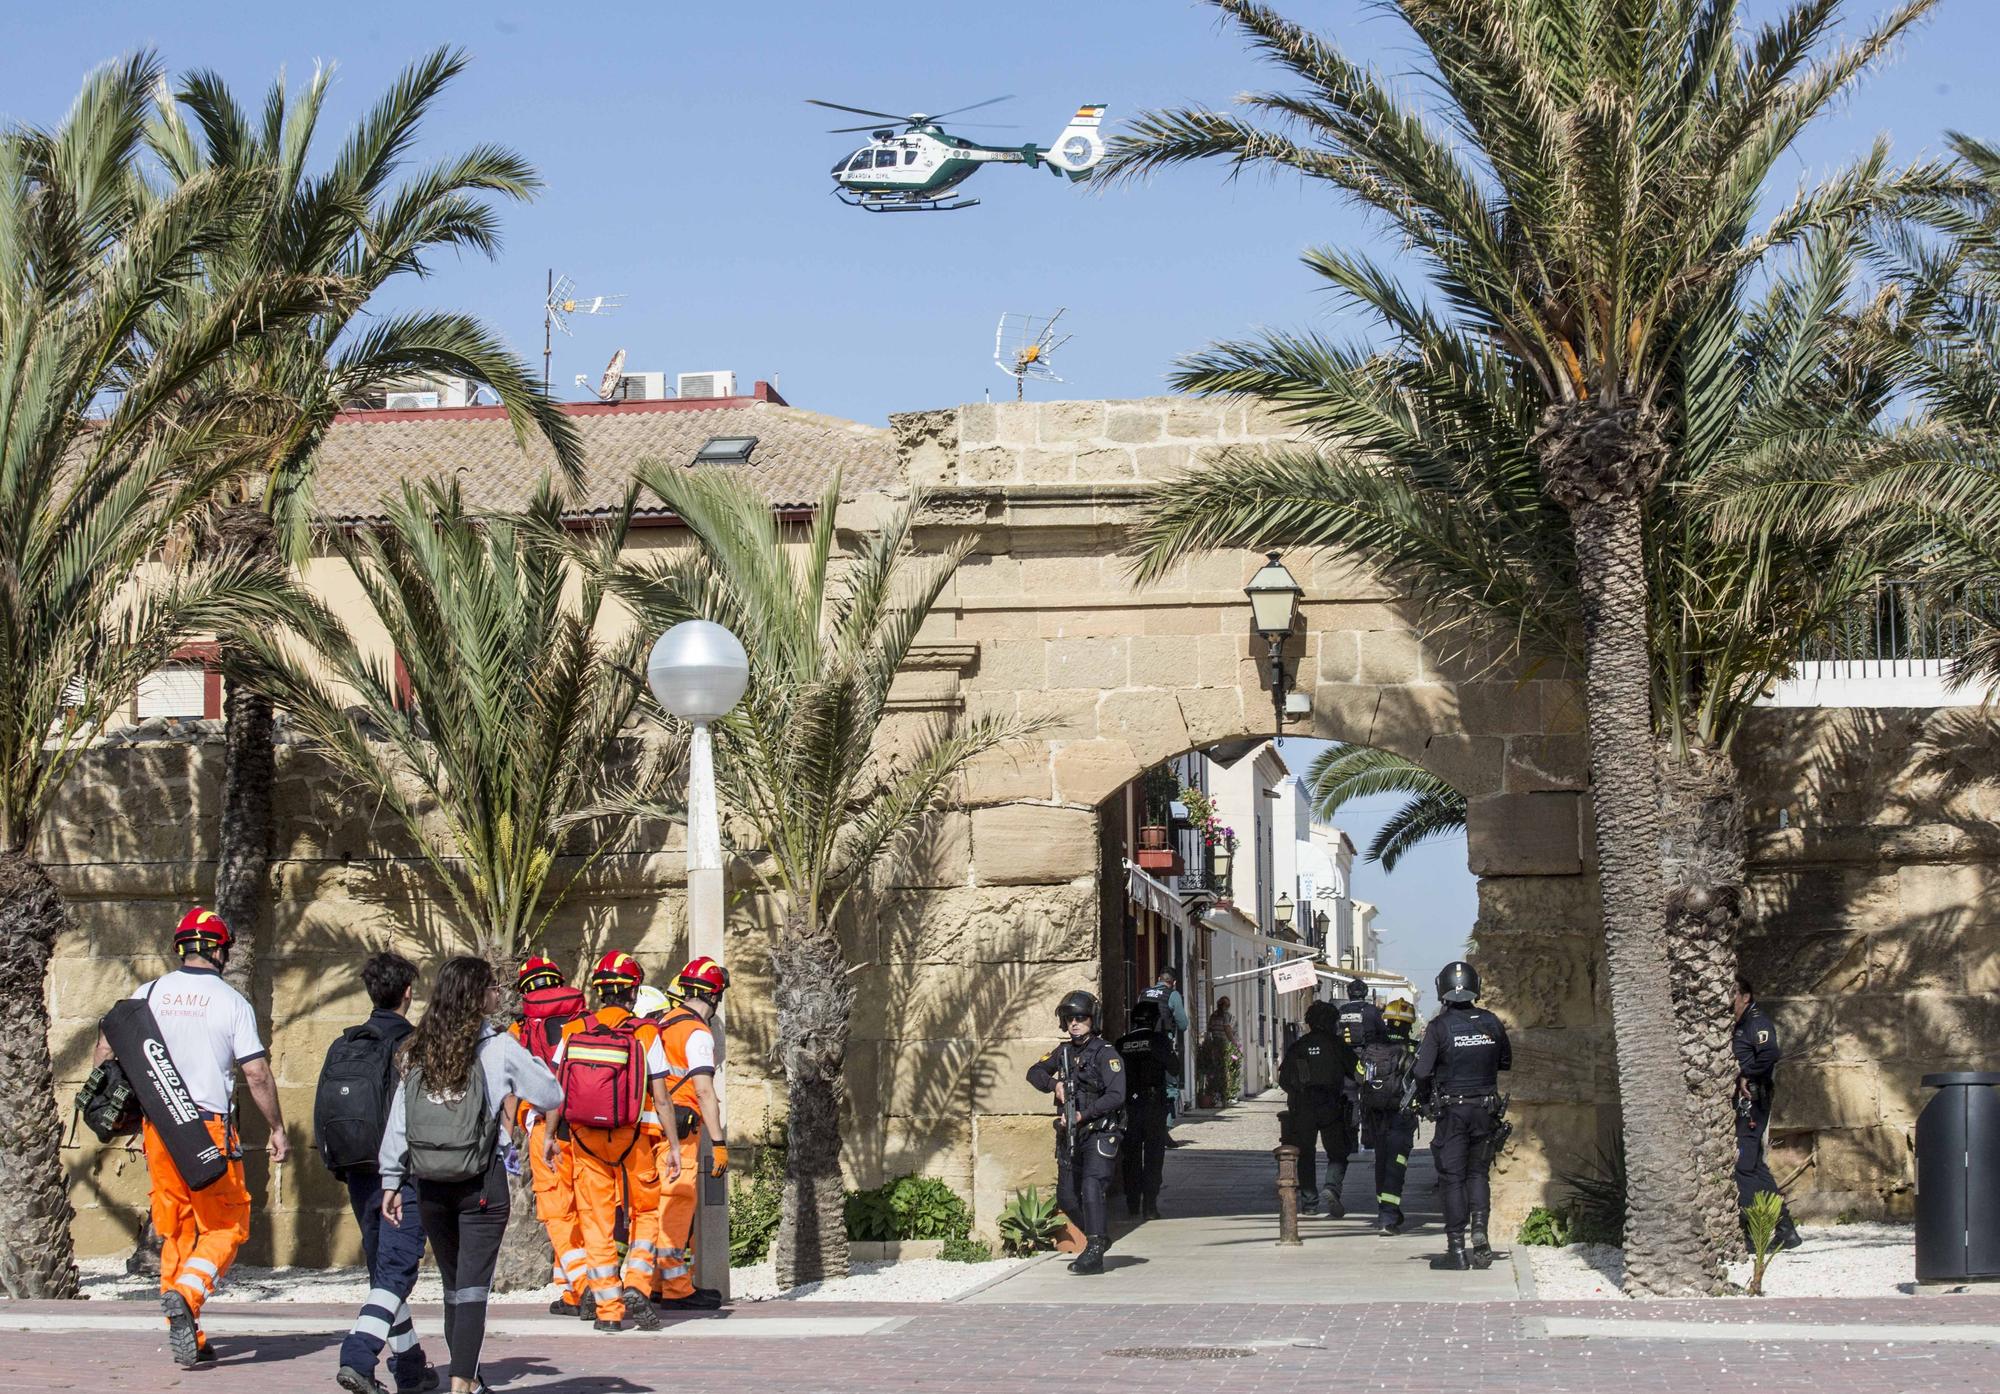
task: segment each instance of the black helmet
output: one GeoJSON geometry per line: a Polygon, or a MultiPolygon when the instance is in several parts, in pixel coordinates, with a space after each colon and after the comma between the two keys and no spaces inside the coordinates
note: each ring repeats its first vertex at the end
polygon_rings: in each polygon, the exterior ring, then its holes
{"type": "Polygon", "coordinates": [[[1095,1025],[1099,1019],[1099,1004],[1096,996],[1087,991],[1077,990],[1066,995],[1059,1004],[1057,1014],[1059,1024],[1066,1028],[1074,1019],[1087,1018],[1095,1025]]]}
{"type": "Polygon", "coordinates": [[[1133,1005],[1130,1013],[1133,1028],[1139,1030],[1152,1030],[1158,1028],[1161,1018],[1160,1004],[1156,1001],[1142,998],[1133,1005]]]}
{"type": "Polygon", "coordinates": [[[1304,1019],[1308,1031],[1326,1034],[1337,1034],[1339,1022],[1338,1010],[1333,1003],[1323,1000],[1315,1000],[1306,1010],[1304,1019]]]}
{"type": "Polygon", "coordinates": [[[1366,983],[1358,977],[1349,981],[1346,988],[1346,995],[1349,1000],[1360,1000],[1366,998],[1369,990],[1366,983]]]}
{"type": "Polygon", "coordinates": [[[1481,990],[1480,979],[1475,969],[1468,963],[1461,961],[1454,961],[1441,970],[1436,979],[1436,988],[1441,1000],[1450,1003],[1469,1004],[1479,997],[1481,990]]]}

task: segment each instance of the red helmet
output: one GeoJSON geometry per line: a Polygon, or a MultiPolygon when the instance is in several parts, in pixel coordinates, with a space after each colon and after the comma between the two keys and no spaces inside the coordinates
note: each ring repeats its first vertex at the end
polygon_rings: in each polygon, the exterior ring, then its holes
{"type": "Polygon", "coordinates": [[[219,915],[205,907],[196,906],[188,911],[179,922],[174,937],[175,948],[183,956],[192,951],[206,955],[215,951],[228,949],[233,944],[233,936],[229,928],[219,915]]]}
{"type": "Polygon", "coordinates": [[[622,951],[614,950],[606,953],[598,962],[592,974],[592,986],[601,991],[636,987],[644,982],[644,970],[634,957],[622,951]]]}
{"type": "Polygon", "coordinates": [[[708,956],[699,956],[687,963],[676,977],[676,986],[686,994],[718,996],[729,987],[730,979],[726,968],[708,956]]]}
{"type": "Polygon", "coordinates": [[[517,991],[524,992],[547,987],[558,987],[563,985],[563,976],[558,966],[546,956],[534,955],[524,961],[517,974],[517,991]]]}

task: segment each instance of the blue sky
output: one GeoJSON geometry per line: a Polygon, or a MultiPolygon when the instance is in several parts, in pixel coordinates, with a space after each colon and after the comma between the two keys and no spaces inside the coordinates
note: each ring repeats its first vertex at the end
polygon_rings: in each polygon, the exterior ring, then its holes
{"type": "MultiPolygon", "coordinates": [[[[320,60],[339,67],[327,131],[343,130],[411,58],[441,43],[464,45],[474,63],[429,124],[426,151],[441,155],[483,140],[512,145],[538,165],[549,187],[535,204],[506,210],[501,260],[442,263],[429,283],[399,291],[396,304],[460,307],[482,315],[526,355],[540,354],[543,277],[552,264],[589,292],[622,292],[624,308],[557,341],[558,388],[627,347],[631,370],[735,369],[742,381],[771,377],[794,404],[866,421],[1012,390],[991,362],[994,320],[1002,310],[1066,310],[1074,334],[1049,397],[1120,397],[1158,392],[1175,355],[1263,326],[1328,325],[1329,307],[1297,258],[1312,243],[1361,244],[1392,253],[1354,213],[1292,179],[1226,181],[1220,168],[1194,166],[1138,187],[1097,194],[1026,169],[988,169],[966,187],[982,206],[950,214],[878,216],[840,206],[829,195],[828,167],[857,139],[823,133],[848,121],[804,103],[808,96],[888,110],[941,110],[1009,92],[1017,99],[976,115],[1021,126],[990,139],[1049,142],[1079,102],[1108,102],[1111,128],[1143,107],[1227,99],[1275,80],[1202,5],[1165,0],[859,7],[821,3],[478,5],[98,2],[88,6],[12,6],[0,55],[0,118],[48,123],[60,116],[89,66],[149,45],[173,68],[213,67],[254,104],[281,66],[300,79],[320,60]]],[[[1784,182],[1820,175],[1889,130],[1903,159],[1937,148],[1947,128],[2000,138],[1990,78],[2000,12],[1991,0],[1946,0],[1937,15],[1788,159],[1784,182]]],[[[1425,979],[1461,946],[1473,913],[1462,839],[1418,851],[1393,878],[1365,869],[1356,889],[1383,904],[1391,966],[1425,979]]],[[[1393,74],[1411,70],[1409,35],[1372,0],[1291,0],[1286,9],[1393,74]]],[[[1387,809],[1357,807],[1344,820],[1362,846],[1387,809]]],[[[1774,0],[1745,0],[1752,21],[1777,12],[1774,0]]],[[[1888,3],[1856,0],[1853,15],[1868,18],[1888,3]]]]}

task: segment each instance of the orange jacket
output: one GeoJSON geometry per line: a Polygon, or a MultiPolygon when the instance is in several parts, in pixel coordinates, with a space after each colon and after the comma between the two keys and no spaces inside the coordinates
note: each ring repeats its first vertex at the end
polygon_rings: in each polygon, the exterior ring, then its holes
{"type": "Polygon", "coordinates": [[[672,1101],[678,1107],[685,1107],[700,1115],[701,1107],[694,1080],[702,1074],[713,1075],[713,1068],[707,1067],[690,1070],[688,1049],[690,1040],[697,1035],[712,1035],[711,1027],[694,1012],[683,1009],[670,1014],[660,1025],[659,1032],[673,1081],[672,1101]]]}

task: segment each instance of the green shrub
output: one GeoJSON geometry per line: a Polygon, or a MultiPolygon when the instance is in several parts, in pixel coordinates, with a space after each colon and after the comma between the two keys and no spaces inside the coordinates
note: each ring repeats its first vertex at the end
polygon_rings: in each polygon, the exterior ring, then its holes
{"type": "Polygon", "coordinates": [[[940,1256],[945,1261],[965,1263],[979,1263],[991,1261],[994,1257],[991,1246],[983,1240],[953,1237],[944,1241],[940,1256]]]}
{"type": "Polygon", "coordinates": [[[1608,1153],[1599,1149],[1590,1165],[1577,1169],[1556,1168],[1556,1178],[1571,1194],[1565,1211],[1570,1223],[1571,1242],[1622,1245],[1627,1206],[1627,1183],[1624,1148],[1621,1138],[1608,1153]]]}
{"type": "Polygon", "coordinates": [[[1065,1223],[1053,1196],[1044,1197],[1035,1186],[1013,1194],[997,1219],[1003,1254],[1014,1257],[1023,1257],[1052,1248],[1065,1229],[1065,1223]]]}
{"type": "Polygon", "coordinates": [[[845,1222],[849,1240],[871,1242],[966,1239],[972,1220],[967,1205],[946,1183],[933,1177],[903,1176],[872,1190],[849,1192],[845,1205],[845,1222]]]}
{"type": "Polygon", "coordinates": [[[1765,1192],[1756,1196],[1744,1212],[1749,1243],[1752,1253],[1752,1275],[1746,1291],[1749,1296],[1762,1296],[1764,1280],[1768,1266],[1781,1249],[1777,1236],[1783,1214],[1783,1200],[1776,1192],[1765,1192]]]}
{"type": "Polygon", "coordinates": [[[748,1175],[737,1175],[729,1194],[729,1222],[731,1267],[757,1263],[767,1255],[780,1221],[783,1177],[785,1168],[786,1148],[782,1138],[773,1138],[757,1146],[748,1175]]]}
{"type": "Polygon", "coordinates": [[[1530,1247],[1562,1247],[1572,1242],[1570,1221],[1564,1213],[1544,1206],[1537,1206],[1526,1216],[1516,1236],[1516,1243],[1530,1247]]]}

